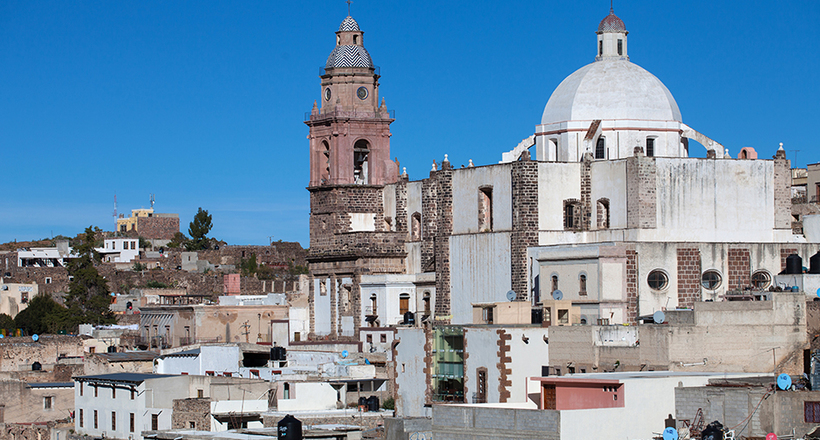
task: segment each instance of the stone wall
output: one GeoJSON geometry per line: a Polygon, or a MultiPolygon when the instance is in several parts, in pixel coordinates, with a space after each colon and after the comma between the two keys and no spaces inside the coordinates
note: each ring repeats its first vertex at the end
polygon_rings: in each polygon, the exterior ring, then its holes
{"type": "Polygon", "coordinates": [[[78,336],[42,335],[37,342],[32,341],[31,337],[12,337],[0,339],[0,371],[31,371],[33,362],[39,362],[44,370],[53,370],[60,357],[78,357],[83,356],[83,345],[82,338],[78,336]]]}
{"type": "Polygon", "coordinates": [[[523,160],[513,163],[511,183],[512,189],[512,224],[513,230],[511,234],[511,289],[516,292],[518,300],[529,299],[528,280],[527,247],[538,245],[538,162],[523,160]]]}
{"type": "Polygon", "coordinates": [[[656,197],[657,169],[654,159],[645,157],[641,151],[634,156],[627,159],[627,227],[632,228],[655,228],[657,224],[657,201],[656,197]]]}
{"type": "Polygon", "coordinates": [[[137,217],[137,229],[138,235],[146,239],[152,239],[171,240],[176,233],[180,232],[180,222],[178,217],[165,217],[154,216],[150,217],[137,217]]]}
{"type": "Polygon", "coordinates": [[[442,161],[442,170],[437,172],[436,180],[437,188],[437,223],[435,243],[436,296],[435,303],[435,321],[441,324],[449,324],[451,315],[450,250],[450,239],[453,229],[453,171],[449,161],[442,161]]]}
{"type": "Polygon", "coordinates": [[[698,248],[677,248],[677,265],[678,307],[693,307],[694,302],[701,300],[701,287],[700,283],[701,269],[700,252],[698,248]]]}
{"type": "Polygon", "coordinates": [[[433,411],[432,428],[433,436],[436,440],[455,440],[465,439],[482,440],[511,439],[526,440],[530,439],[549,440],[560,440],[560,412],[543,410],[473,407],[457,405],[433,405],[433,411]]]}
{"type": "Polygon", "coordinates": [[[171,429],[187,429],[201,431],[211,431],[210,414],[211,399],[207,398],[187,398],[185,399],[174,399],[173,402],[172,424],[171,429]]]}
{"type": "Polygon", "coordinates": [[[67,419],[74,409],[74,388],[30,388],[26,382],[21,380],[0,380],[0,395],[3,399],[0,404],[3,414],[3,423],[37,423],[67,419]],[[44,402],[45,397],[50,399],[51,407],[46,410],[44,402]]]}

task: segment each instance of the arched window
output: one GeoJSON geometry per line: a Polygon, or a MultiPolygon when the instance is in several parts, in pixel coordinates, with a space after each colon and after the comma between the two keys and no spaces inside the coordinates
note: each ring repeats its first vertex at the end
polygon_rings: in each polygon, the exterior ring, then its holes
{"type": "Polygon", "coordinates": [[[552,286],[551,292],[558,290],[558,284],[559,278],[557,274],[553,274],[551,277],[552,286]]]}
{"type": "Polygon", "coordinates": [[[424,316],[430,316],[431,314],[431,295],[429,291],[425,291],[423,295],[424,311],[424,316]]]}
{"type": "MultiPolygon", "coordinates": [[[[553,158],[552,160],[557,162],[559,160],[558,145],[558,140],[556,139],[550,139],[549,142],[550,147],[553,158]]],[[[549,161],[549,158],[545,159],[549,161]]],[[[548,154],[549,156],[549,151],[548,154]]]]}
{"type": "Polygon", "coordinates": [[[609,199],[603,198],[598,200],[597,205],[596,223],[598,229],[608,229],[610,225],[610,218],[609,199]]]}
{"type": "Polygon", "coordinates": [[[587,278],[586,274],[583,274],[583,273],[579,275],[579,295],[584,296],[588,295],[587,294],[587,278]]]}
{"type": "Polygon", "coordinates": [[[378,314],[377,311],[377,295],[376,293],[372,293],[370,297],[370,301],[371,305],[370,306],[367,314],[370,315],[374,315],[374,316],[378,314]]]}
{"type": "Polygon", "coordinates": [[[326,183],[330,180],[331,174],[331,157],[330,146],[327,141],[322,141],[322,153],[324,160],[325,167],[321,172],[320,181],[322,184],[326,183]]]}
{"type": "Polygon", "coordinates": [[[360,139],[354,145],[354,184],[369,184],[368,175],[369,145],[368,140],[360,139]]]}
{"type": "Polygon", "coordinates": [[[354,45],[357,45],[358,43],[358,35],[355,35],[354,33],[353,37],[353,41],[354,45]]]}
{"type": "Polygon", "coordinates": [[[654,155],[654,150],[655,138],[650,137],[646,139],[646,156],[649,157],[653,157],[654,155]]]}
{"type": "Polygon", "coordinates": [[[605,138],[602,136],[600,136],[597,141],[596,145],[595,154],[595,159],[605,159],[606,157],[606,151],[605,138]]]}
{"type": "Polygon", "coordinates": [[[415,212],[411,217],[411,241],[419,241],[422,239],[421,222],[421,215],[419,212],[415,212]]]}
{"type": "Polygon", "coordinates": [[[479,188],[478,213],[478,224],[479,232],[486,232],[492,230],[492,219],[493,215],[492,210],[492,187],[484,187],[479,188]]]}
{"type": "Polygon", "coordinates": [[[619,56],[622,56],[623,54],[623,41],[622,39],[618,39],[617,42],[617,52],[619,56]]]}
{"type": "Polygon", "coordinates": [[[578,230],[582,228],[581,219],[581,205],[579,201],[574,199],[564,201],[564,230],[578,230]]]}

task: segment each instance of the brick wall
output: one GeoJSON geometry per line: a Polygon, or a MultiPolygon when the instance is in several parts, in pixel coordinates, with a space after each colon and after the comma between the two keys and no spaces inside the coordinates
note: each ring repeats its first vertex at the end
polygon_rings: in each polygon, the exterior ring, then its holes
{"type": "Polygon", "coordinates": [[[435,241],[437,236],[438,216],[438,202],[437,191],[438,187],[436,175],[437,172],[430,172],[430,178],[422,181],[422,229],[421,263],[422,271],[425,272],[435,270],[435,241]]]}
{"type": "Polygon", "coordinates": [[[627,323],[632,324],[636,324],[638,315],[638,283],[637,258],[637,252],[633,248],[626,251],[626,277],[627,313],[627,323]]]}
{"type": "Polygon", "coordinates": [[[396,218],[394,219],[395,229],[396,232],[400,232],[407,233],[409,229],[408,228],[407,195],[408,176],[402,176],[397,183],[395,191],[396,209],[396,218]]]}
{"type": "Polygon", "coordinates": [[[701,300],[700,267],[700,252],[698,248],[677,248],[677,275],[678,297],[678,306],[692,308],[695,301],[701,300]]]}
{"type": "Polygon", "coordinates": [[[591,215],[592,211],[591,196],[591,165],[593,158],[591,153],[585,153],[583,156],[580,179],[581,183],[581,201],[580,224],[580,228],[583,230],[591,230],[591,215]]]}
{"type": "Polygon", "coordinates": [[[449,323],[450,319],[438,319],[438,317],[449,316],[451,312],[450,293],[450,255],[449,242],[453,227],[453,192],[452,188],[453,172],[449,162],[445,161],[442,164],[442,170],[437,173],[437,209],[438,224],[436,232],[435,250],[436,272],[436,290],[435,309],[436,321],[443,324],[449,323]]]}
{"type": "Polygon", "coordinates": [[[749,249],[731,248],[728,251],[727,265],[728,267],[728,290],[737,290],[745,288],[751,285],[750,280],[751,275],[750,258],[750,254],[749,249]]]}
{"type": "Polygon", "coordinates": [[[538,162],[527,160],[513,162],[511,171],[512,203],[511,263],[511,288],[516,292],[518,300],[525,300],[529,297],[527,289],[528,281],[527,247],[538,245],[538,162]]]}
{"type": "Polygon", "coordinates": [[[498,359],[497,367],[499,371],[499,383],[498,387],[499,395],[499,403],[505,403],[509,399],[511,394],[508,388],[513,384],[509,376],[512,372],[511,368],[507,365],[512,365],[512,360],[510,354],[511,349],[509,342],[512,338],[511,334],[507,333],[504,329],[499,329],[495,331],[498,335],[498,342],[497,340],[498,349],[497,353],[498,359]]]}
{"type": "Polygon", "coordinates": [[[185,399],[173,399],[172,425],[172,429],[186,429],[202,431],[210,431],[210,409],[211,399],[207,398],[189,398],[185,399]],[[190,423],[194,424],[193,428],[190,423]]]}

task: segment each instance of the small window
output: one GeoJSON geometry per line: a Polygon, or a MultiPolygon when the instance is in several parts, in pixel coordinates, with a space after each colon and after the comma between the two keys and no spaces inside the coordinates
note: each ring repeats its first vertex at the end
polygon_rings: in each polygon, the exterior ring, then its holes
{"type": "Polygon", "coordinates": [[[485,324],[493,324],[494,320],[494,311],[494,307],[485,307],[483,308],[482,309],[482,320],[483,320],[485,324]]]}
{"type": "Polygon", "coordinates": [[[380,342],[383,343],[387,343],[387,335],[385,334],[380,334],[380,342]]]}
{"type": "Polygon", "coordinates": [[[52,280],[52,278],[50,277],[46,277],[45,280],[45,284],[51,284],[52,280]]]}
{"type": "Polygon", "coordinates": [[[651,157],[655,156],[654,155],[654,143],[655,139],[653,138],[647,138],[646,141],[646,156],[651,157]]]}
{"type": "Polygon", "coordinates": [[[412,215],[411,220],[411,241],[421,241],[421,214],[417,212],[412,215]]]}
{"type": "Polygon", "coordinates": [[[111,429],[112,431],[116,431],[117,427],[116,418],[116,412],[112,411],[111,416],[111,429]]]}
{"type": "Polygon", "coordinates": [[[492,206],[492,187],[485,187],[483,188],[479,188],[478,213],[478,226],[479,232],[485,232],[492,231],[493,226],[492,223],[493,219],[492,206]]]}
{"type": "Polygon", "coordinates": [[[599,40],[599,56],[601,56],[603,51],[603,41],[601,40],[599,40]]]}
{"type": "Polygon", "coordinates": [[[668,276],[664,271],[656,269],[650,272],[647,278],[647,282],[650,288],[654,290],[664,290],[668,285],[668,276]]]}
{"type": "Polygon", "coordinates": [[[130,391],[130,399],[133,400],[135,399],[135,391],[136,390],[132,389],[130,391]]]}
{"type": "Polygon", "coordinates": [[[704,288],[708,290],[715,290],[721,285],[722,279],[721,275],[715,270],[706,270],[702,275],[701,283],[704,288]]]}
{"type": "Polygon", "coordinates": [[[600,136],[597,141],[596,145],[595,154],[595,159],[605,159],[606,157],[606,151],[605,138],[602,136],[600,136]]]}
{"type": "Polygon", "coordinates": [[[608,229],[610,225],[610,210],[609,208],[610,204],[608,199],[604,198],[597,201],[597,212],[596,223],[598,229],[608,229]]]}
{"type": "Polygon", "coordinates": [[[82,408],[81,409],[80,407],[78,416],[79,418],[79,427],[84,427],[84,412],[82,408]]]}
{"type": "Polygon", "coordinates": [[[99,388],[96,384],[94,387],[94,397],[98,397],[98,392],[99,388]]]}
{"type": "Polygon", "coordinates": [[[152,428],[151,429],[155,431],[159,429],[158,426],[158,414],[152,414],[151,426],[152,428]]]}
{"type": "Polygon", "coordinates": [[[54,397],[52,396],[45,396],[43,399],[43,409],[45,410],[49,410],[53,409],[53,401],[54,397]]]}
{"type": "Polygon", "coordinates": [[[578,230],[582,229],[582,211],[580,202],[576,199],[569,199],[564,201],[564,226],[565,230],[578,230]]]}
{"type": "Polygon", "coordinates": [[[83,382],[80,382],[79,387],[79,395],[82,396],[83,396],[83,382]]]}
{"type": "Polygon", "coordinates": [[[203,398],[204,396],[204,390],[202,389],[197,389],[197,398],[203,398]]]}
{"type": "Polygon", "coordinates": [[[24,304],[28,303],[29,299],[28,292],[21,292],[21,303],[24,304]]]}
{"type": "Polygon", "coordinates": [[[371,334],[367,334],[366,337],[366,342],[370,344],[374,343],[373,342],[373,335],[371,334]]]}
{"type": "Polygon", "coordinates": [[[579,277],[579,295],[584,296],[588,295],[587,294],[587,278],[585,274],[580,274],[579,277]]]}
{"type": "Polygon", "coordinates": [[[623,41],[622,39],[618,39],[617,42],[617,51],[619,56],[622,56],[623,54],[623,41]]]}
{"type": "Polygon", "coordinates": [[[98,410],[94,410],[93,413],[93,425],[94,429],[98,429],[98,410]]]}
{"type": "Polygon", "coordinates": [[[116,399],[116,387],[112,387],[112,399],[116,399]]]}
{"type": "Polygon", "coordinates": [[[196,428],[195,423],[194,421],[189,421],[189,429],[193,429],[192,430],[196,428]]]}
{"type": "Polygon", "coordinates": [[[804,401],[804,417],[805,423],[820,423],[820,402],[804,401]]]}
{"type": "Polygon", "coordinates": [[[134,432],[135,430],[135,415],[134,413],[130,413],[130,417],[129,430],[130,432],[134,432]]]}
{"type": "Polygon", "coordinates": [[[558,275],[552,275],[551,279],[552,283],[552,287],[551,291],[554,292],[554,291],[558,290],[558,282],[559,280],[558,275]]]}
{"type": "Polygon", "coordinates": [[[771,276],[766,270],[760,270],[753,273],[751,279],[752,286],[756,289],[762,290],[768,288],[771,284],[771,276]]]}
{"type": "Polygon", "coordinates": [[[291,394],[291,389],[290,384],[286,382],[283,387],[283,399],[292,399],[291,394]]]}

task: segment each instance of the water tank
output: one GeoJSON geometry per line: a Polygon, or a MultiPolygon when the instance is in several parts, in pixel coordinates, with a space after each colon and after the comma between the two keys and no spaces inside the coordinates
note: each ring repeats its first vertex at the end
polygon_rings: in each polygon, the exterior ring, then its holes
{"type": "Polygon", "coordinates": [[[110,353],[116,353],[117,351],[117,347],[112,345],[107,347],[107,352],[110,353]]]}
{"type": "Polygon", "coordinates": [[[802,259],[799,255],[795,254],[790,254],[786,259],[786,267],[785,274],[802,274],[802,259]]]}
{"type": "Polygon", "coordinates": [[[701,433],[701,440],[724,440],[724,435],[723,426],[719,421],[715,421],[706,426],[701,433]]]}
{"type": "Polygon", "coordinates": [[[817,253],[810,257],[810,266],[809,273],[814,274],[820,274],[820,251],[817,252],[817,253]]]}
{"type": "Polygon", "coordinates": [[[358,406],[361,407],[367,407],[368,405],[368,398],[363,396],[358,398],[358,406]]]}
{"type": "Polygon", "coordinates": [[[38,371],[42,370],[42,366],[41,363],[37,362],[34,362],[32,365],[32,371],[38,371]]]}
{"type": "Polygon", "coordinates": [[[374,412],[378,412],[379,410],[379,398],[376,396],[371,396],[367,399],[367,403],[368,411],[374,412]]]}
{"type": "Polygon", "coordinates": [[[272,360],[279,361],[285,361],[286,359],[286,347],[276,346],[271,348],[270,356],[272,360]]]}
{"type": "Polygon", "coordinates": [[[277,430],[278,432],[278,440],[302,440],[302,422],[288,414],[278,422],[277,430]]]}
{"type": "Polygon", "coordinates": [[[403,316],[405,326],[406,325],[414,325],[415,323],[415,317],[413,312],[408,311],[406,312],[405,312],[403,316]]]}

